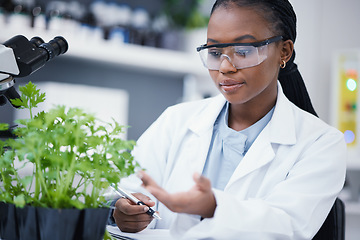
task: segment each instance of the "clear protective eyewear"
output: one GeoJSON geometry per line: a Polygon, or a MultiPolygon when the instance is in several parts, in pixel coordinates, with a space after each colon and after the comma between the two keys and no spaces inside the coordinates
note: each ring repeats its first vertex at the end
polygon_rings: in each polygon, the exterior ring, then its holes
{"type": "Polygon", "coordinates": [[[268,44],[279,41],[284,38],[281,36],[276,36],[260,42],[244,43],[227,43],[215,44],[209,45],[205,44],[197,48],[197,52],[198,52],[205,67],[211,70],[219,70],[222,63],[226,58],[236,69],[242,69],[251,67],[256,66],[263,62],[267,58],[268,54],[268,44]]]}

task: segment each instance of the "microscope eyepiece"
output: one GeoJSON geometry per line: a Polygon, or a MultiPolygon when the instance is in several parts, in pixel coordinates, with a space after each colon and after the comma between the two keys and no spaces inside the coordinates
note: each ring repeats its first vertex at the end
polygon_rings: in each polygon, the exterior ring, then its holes
{"type": "Polygon", "coordinates": [[[39,37],[34,37],[29,41],[31,42],[35,45],[40,48],[42,48],[48,53],[48,57],[47,61],[50,60],[55,57],[66,52],[68,50],[68,46],[67,41],[63,38],[64,37],[58,36],[56,37],[47,43],[46,43],[39,37]]]}
{"type": "Polygon", "coordinates": [[[31,38],[30,41],[34,46],[34,47],[38,47],[45,42],[44,41],[42,38],[36,36],[36,37],[31,38]]]}

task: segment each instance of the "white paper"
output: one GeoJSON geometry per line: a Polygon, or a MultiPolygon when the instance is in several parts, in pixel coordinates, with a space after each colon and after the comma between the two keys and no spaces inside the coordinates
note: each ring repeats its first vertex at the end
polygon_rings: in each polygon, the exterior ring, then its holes
{"type": "Polygon", "coordinates": [[[140,232],[136,233],[125,233],[120,230],[117,226],[113,226],[107,225],[107,229],[110,233],[118,235],[132,239],[137,240],[171,240],[175,239],[170,235],[170,233],[168,229],[146,229],[140,232]]]}

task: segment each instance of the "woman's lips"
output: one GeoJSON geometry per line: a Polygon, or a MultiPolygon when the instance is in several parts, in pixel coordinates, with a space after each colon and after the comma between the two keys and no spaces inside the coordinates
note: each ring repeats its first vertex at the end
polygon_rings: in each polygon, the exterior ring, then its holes
{"type": "Polygon", "coordinates": [[[241,87],[246,83],[244,82],[240,82],[235,80],[229,79],[228,79],[220,82],[219,85],[222,90],[227,93],[233,92],[240,88],[241,87]]]}

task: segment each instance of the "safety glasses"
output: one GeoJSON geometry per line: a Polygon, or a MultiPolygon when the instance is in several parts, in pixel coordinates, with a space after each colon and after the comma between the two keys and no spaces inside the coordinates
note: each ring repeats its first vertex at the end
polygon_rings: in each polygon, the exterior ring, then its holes
{"type": "Polygon", "coordinates": [[[256,66],[263,62],[267,58],[268,54],[268,44],[279,41],[284,38],[281,36],[276,36],[260,42],[244,43],[229,43],[217,44],[209,45],[205,44],[197,48],[197,52],[198,52],[205,67],[211,70],[219,70],[222,63],[225,58],[237,69],[242,69],[251,67],[256,66]]]}

